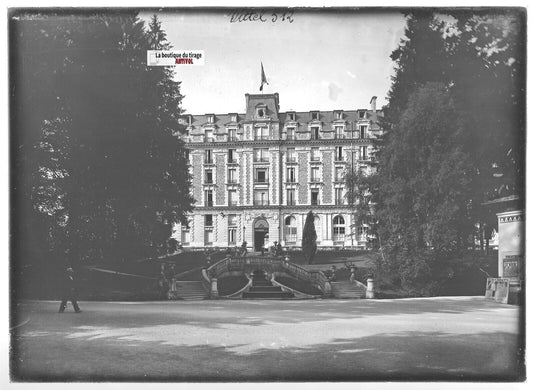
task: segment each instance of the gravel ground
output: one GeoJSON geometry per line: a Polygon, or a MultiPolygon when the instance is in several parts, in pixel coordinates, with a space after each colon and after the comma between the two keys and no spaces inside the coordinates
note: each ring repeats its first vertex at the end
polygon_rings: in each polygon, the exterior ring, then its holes
{"type": "Polygon", "coordinates": [[[70,306],[64,314],[57,314],[58,302],[44,301],[24,301],[16,305],[16,314],[12,319],[12,379],[16,381],[348,381],[384,380],[519,380],[523,375],[520,332],[519,327],[520,307],[498,304],[479,297],[441,297],[393,300],[318,300],[308,301],[288,300],[165,302],[80,302],[83,313],[74,314],[70,306]]]}

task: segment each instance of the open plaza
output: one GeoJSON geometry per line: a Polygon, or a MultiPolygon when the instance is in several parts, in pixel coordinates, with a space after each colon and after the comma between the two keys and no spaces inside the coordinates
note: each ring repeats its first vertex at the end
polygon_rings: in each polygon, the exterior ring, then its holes
{"type": "Polygon", "coordinates": [[[57,313],[58,302],[49,301],[24,301],[16,306],[12,373],[24,381],[167,381],[284,381],[451,380],[516,380],[516,373],[520,373],[523,350],[520,332],[520,307],[496,303],[480,297],[441,297],[392,300],[241,300],[237,301],[225,300],[149,302],[81,302],[83,313],[75,314],[70,306],[64,314],[57,313]]]}

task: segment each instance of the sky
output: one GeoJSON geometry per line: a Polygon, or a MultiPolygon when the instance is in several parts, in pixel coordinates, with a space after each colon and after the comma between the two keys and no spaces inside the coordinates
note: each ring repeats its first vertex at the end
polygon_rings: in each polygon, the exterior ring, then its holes
{"type": "MultiPolygon", "coordinates": [[[[296,110],[300,111],[368,108],[371,96],[377,96],[378,108],[386,103],[386,97],[393,73],[393,63],[389,56],[398,45],[404,32],[405,20],[401,13],[359,13],[347,9],[340,13],[314,13],[296,10],[292,16],[292,23],[279,17],[276,22],[272,22],[272,10],[266,10],[263,17],[266,22],[256,21],[231,22],[231,10],[222,10],[218,12],[196,10],[187,12],[181,11],[158,13],[169,41],[175,50],[205,50],[205,66],[176,66],[176,80],[182,81],[183,107],[190,114],[245,112],[245,93],[259,93],[261,61],[269,84],[264,86],[264,93],[280,93],[280,111],[296,110]]],[[[140,14],[147,20],[151,14],[140,14]]]]}

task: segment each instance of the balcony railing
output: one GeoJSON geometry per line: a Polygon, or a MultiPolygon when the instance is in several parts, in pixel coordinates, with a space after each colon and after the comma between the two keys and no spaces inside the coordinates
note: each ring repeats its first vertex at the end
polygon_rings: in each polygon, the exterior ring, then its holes
{"type": "Polygon", "coordinates": [[[286,162],[291,163],[296,163],[296,157],[287,157],[286,160],[286,162]]]}
{"type": "Polygon", "coordinates": [[[268,206],[269,204],[269,200],[254,200],[254,205],[257,206],[268,206]]]}
{"type": "Polygon", "coordinates": [[[255,135],[254,138],[254,140],[268,140],[271,138],[267,135],[255,135]]]}
{"type": "Polygon", "coordinates": [[[213,164],[213,162],[212,158],[205,158],[204,160],[204,164],[213,164]]]}
{"type": "Polygon", "coordinates": [[[230,200],[232,201],[228,201],[228,206],[237,206],[237,201],[235,200],[230,200]]]}
{"type": "Polygon", "coordinates": [[[310,180],[311,183],[317,183],[321,182],[321,179],[317,177],[311,177],[310,180]]]}
{"type": "Polygon", "coordinates": [[[267,157],[254,157],[254,162],[269,162],[269,158],[267,157]]]}
{"type": "Polygon", "coordinates": [[[254,184],[269,184],[269,181],[267,180],[262,180],[254,179],[254,184]]]}
{"type": "Polygon", "coordinates": [[[238,141],[238,139],[236,135],[228,135],[228,138],[227,138],[229,142],[236,141],[238,141]]]}

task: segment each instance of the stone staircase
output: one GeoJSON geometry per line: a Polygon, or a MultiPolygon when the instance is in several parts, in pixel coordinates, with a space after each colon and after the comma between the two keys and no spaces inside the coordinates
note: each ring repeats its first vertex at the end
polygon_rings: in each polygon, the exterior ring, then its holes
{"type": "Polygon", "coordinates": [[[175,281],[173,288],[169,292],[169,299],[174,300],[178,299],[187,300],[202,300],[208,298],[208,293],[204,287],[202,281],[175,281]]]}
{"type": "Polygon", "coordinates": [[[294,294],[287,292],[283,292],[279,286],[273,286],[271,281],[267,279],[265,273],[260,271],[255,271],[252,275],[252,285],[249,291],[243,293],[243,299],[284,299],[293,298],[294,294]]]}
{"type": "Polygon", "coordinates": [[[349,281],[341,281],[339,282],[331,282],[331,289],[333,297],[337,298],[346,299],[358,299],[365,298],[366,291],[364,287],[356,283],[353,283],[349,281]]]}

